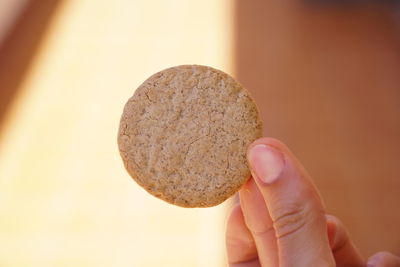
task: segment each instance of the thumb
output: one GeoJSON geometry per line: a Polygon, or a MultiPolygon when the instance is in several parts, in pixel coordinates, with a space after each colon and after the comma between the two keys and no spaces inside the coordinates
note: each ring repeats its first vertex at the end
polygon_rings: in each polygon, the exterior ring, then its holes
{"type": "Polygon", "coordinates": [[[284,144],[275,139],[269,138],[261,138],[253,143],[250,147],[248,153],[248,158],[253,176],[262,194],[268,208],[276,234],[279,253],[279,258],[280,266],[335,266],[335,262],[330,248],[327,233],[327,226],[325,216],[325,211],[319,195],[309,176],[301,165],[294,156],[284,144]]]}

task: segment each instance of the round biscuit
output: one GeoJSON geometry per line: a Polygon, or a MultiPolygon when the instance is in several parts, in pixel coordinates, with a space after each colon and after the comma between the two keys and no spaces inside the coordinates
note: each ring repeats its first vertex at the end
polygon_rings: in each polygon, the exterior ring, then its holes
{"type": "Polygon", "coordinates": [[[166,69],[151,76],[139,87],[125,105],[120,122],[118,137],[119,148],[125,167],[134,180],[151,194],[170,203],[184,207],[210,207],[221,203],[238,191],[250,176],[246,155],[247,148],[253,141],[262,136],[262,123],[257,108],[248,91],[230,76],[223,72],[210,67],[197,65],[183,65],[166,69]]]}

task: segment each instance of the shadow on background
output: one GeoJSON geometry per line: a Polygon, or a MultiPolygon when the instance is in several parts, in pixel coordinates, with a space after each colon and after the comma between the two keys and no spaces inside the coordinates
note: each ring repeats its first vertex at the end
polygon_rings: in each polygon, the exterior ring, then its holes
{"type": "Polygon", "coordinates": [[[335,1],[292,1],[288,3],[280,1],[236,1],[235,9],[236,49],[235,60],[236,76],[252,93],[261,111],[265,127],[265,135],[279,138],[288,144],[309,171],[321,192],[329,212],[341,218],[348,227],[352,237],[365,256],[384,249],[400,253],[400,214],[393,211],[398,209],[400,186],[400,166],[398,162],[398,152],[400,148],[400,107],[398,103],[400,96],[400,33],[398,20],[391,10],[395,6],[374,4],[371,0],[368,5],[353,0],[353,5],[331,4],[335,1]]]}
{"type": "Polygon", "coordinates": [[[0,124],[0,129],[8,107],[19,88],[20,83],[29,67],[30,63],[33,58],[43,36],[54,11],[61,1],[59,0],[43,0],[37,1],[31,0],[21,15],[11,31],[7,36],[0,48],[0,124]]]}

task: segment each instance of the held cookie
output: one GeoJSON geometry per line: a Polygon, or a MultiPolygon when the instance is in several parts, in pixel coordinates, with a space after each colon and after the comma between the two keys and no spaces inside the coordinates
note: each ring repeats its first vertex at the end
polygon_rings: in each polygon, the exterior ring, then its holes
{"type": "Polygon", "coordinates": [[[120,122],[118,141],[119,149],[126,169],[136,182],[153,195],[170,203],[184,207],[209,207],[219,204],[237,192],[249,177],[250,173],[246,158],[247,147],[256,139],[262,136],[262,123],[256,106],[247,91],[231,77],[223,72],[209,67],[196,65],[184,65],[166,69],[151,76],[140,86],[126,104],[120,122]]]}

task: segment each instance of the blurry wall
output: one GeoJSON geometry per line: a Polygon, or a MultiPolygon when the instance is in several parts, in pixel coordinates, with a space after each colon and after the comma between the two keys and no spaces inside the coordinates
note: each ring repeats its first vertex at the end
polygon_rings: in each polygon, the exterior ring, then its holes
{"type": "Polygon", "coordinates": [[[287,143],[308,170],[319,188],[326,203],[329,212],[341,218],[350,231],[352,237],[365,256],[384,249],[400,254],[400,214],[398,210],[400,199],[400,166],[399,162],[400,136],[400,29],[398,7],[387,1],[295,1],[236,1],[235,8],[236,23],[235,46],[235,71],[238,78],[253,94],[261,110],[265,127],[265,135],[278,138],[287,143]]]}

